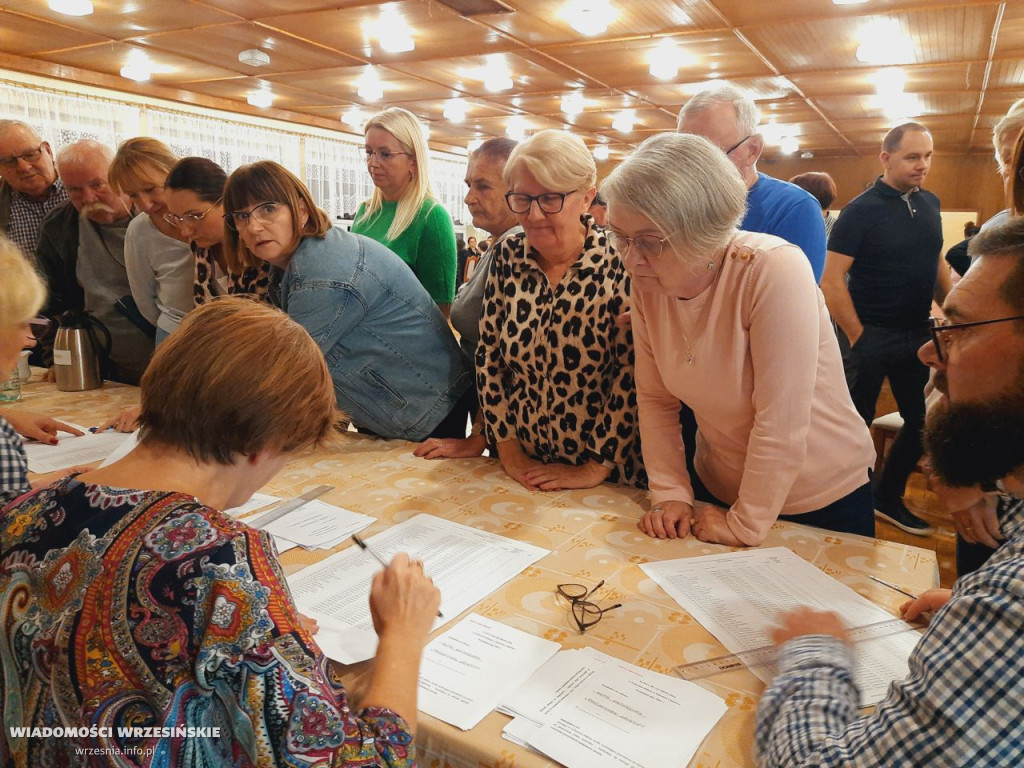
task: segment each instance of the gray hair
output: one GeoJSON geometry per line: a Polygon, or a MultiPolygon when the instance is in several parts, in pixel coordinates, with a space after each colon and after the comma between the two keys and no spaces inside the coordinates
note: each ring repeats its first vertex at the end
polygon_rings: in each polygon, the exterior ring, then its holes
{"type": "Polygon", "coordinates": [[[680,110],[677,121],[677,131],[681,131],[681,126],[687,117],[696,116],[704,112],[713,106],[720,103],[728,103],[732,105],[736,114],[737,127],[740,133],[746,136],[756,134],[760,118],[756,104],[750,97],[734,85],[726,82],[722,82],[696,94],[687,101],[680,110]]]}
{"type": "Polygon", "coordinates": [[[993,126],[992,140],[997,162],[1001,172],[1005,172],[1007,164],[1000,154],[1001,145],[1008,139],[1016,140],[1024,127],[1024,99],[1019,99],[1012,105],[1004,116],[993,126]]]}
{"type": "Polygon", "coordinates": [[[505,137],[495,137],[485,141],[469,155],[470,159],[475,159],[486,158],[490,160],[504,164],[518,144],[515,140],[505,137]]]}
{"type": "Polygon", "coordinates": [[[553,191],[578,191],[589,190],[595,186],[597,173],[594,160],[581,138],[564,130],[549,129],[540,131],[519,144],[510,155],[503,172],[504,181],[511,187],[512,176],[521,169],[527,170],[544,187],[553,191]]]}
{"type": "Polygon", "coordinates": [[[689,134],[663,133],[647,139],[617,167],[609,175],[601,185],[601,191],[608,201],[613,215],[617,207],[629,208],[647,217],[664,234],[669,236],[683,263],[704,262],[712,254],[726,245],[745,212],[747,191],[738,171],[719,148],[703,137],[689,134]]]}
{"type": "Polygon", "coordinates": [[[57,163],[58,167],[64,164],[80,164],[89,162],[98,156],[105,161],[108,167],[113,161],[115,153],[111,147],[91,139],[82,139],[62,148],[57,156],[57,163]]]}
{"type": "Polygon", "coordinates": [[[30,133],[36,139],[42,140],[37,130],[32,126],[22,121],[14,119],[0,119],[0,137],[6,136],[7,132],[14,128],[20,128],[30,133]]]}

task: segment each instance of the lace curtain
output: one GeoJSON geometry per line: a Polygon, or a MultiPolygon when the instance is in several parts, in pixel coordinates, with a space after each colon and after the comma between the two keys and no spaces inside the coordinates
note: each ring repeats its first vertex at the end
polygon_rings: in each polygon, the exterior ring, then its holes
{"type": "MultiPolygon", "coordinates": [[[[264,159],[277,161],[303,178],[317,203],[334,219],[355,213],[360,203],[370,197],[374,188],[366,168],[361,138],[341,135],[336,139],[306,132],[297,123],[292,130],[282,130],[246,122],[241,116],[225,112],[223,118],[118,100],[113,90],[110,97],[94,97],[0,80],[0,118],[16,118],[34,126],[56,151],[75,140],[91,138],[113,147],[129,137],[147,135],[163,140],[179,156],[203,156],[220,164],[229,173],[240,165],[264,159]]],[[[430,173],[435,193],[458,225],[468,221],[468,213],[463,202],[466,159],[431,150],[430,173]]]]}

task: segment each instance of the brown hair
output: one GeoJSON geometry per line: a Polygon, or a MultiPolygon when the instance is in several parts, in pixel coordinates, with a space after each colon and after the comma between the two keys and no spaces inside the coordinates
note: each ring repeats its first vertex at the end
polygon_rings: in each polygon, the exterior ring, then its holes
{"type": "Polygon", "coordinates": [[[881,151],[890,154],[897,151],[900,147],[904,135],[908,132],[916,132],[931,133],[923,124],[915,122],[908,122],[897,126],[888,131],[883,139],[882,144],[881,151]]]}
{"type": "MultiPolygon", "coordinates": [[[[223,206],[226,214],[247,209],[264,202],[275,202],[287,204],[292,213],[293,229],[293,246],[297,246],[301,238],[309,236],[323,238],[332,226],[328,215],[317,206],[310,192],[300,179],[283,166],[273,161],[261,161],[237,168],[228,178],[224,191],[223,206]],[[308,219],[304,227],[300,228],[298,212],[303,205],[308,211],[308,219]]],[[[225,227],[224,255],[230,266],[252,264],[255,258],[243,244],[238,232],[230,227],[225,227]]]]}
{"type": "Polygon", "coordinates": [[[809,192],[817,201],[822,210],[828,209],[836,197],[837,191],[835,183],[831,176],[824,172],[807,172],[790,178],[789,182],[809,192]]]}
{"type": "Polygon", "coordinates": [[[229,464],[241,457],[266,450],[287,453],[323,443],[339,418],[331,376],[321,351],[306,331],[279,310],[243,297],[224,297],[198,307],[186,316],[178,330],[160,345],[141,380],[140,443],[159,444],[182,450],[198,462],[229,464]],[[260,360],[259,372],[254,375],[253,360],[260,360]]]}
{"type": "MultiPolygon", "coordinates": [[[[1010,258],[1014,260],[1013,268],[1000,288],[1000,295],[1015,312],[1024,314],[1024,217],[1014,215],[1001,225],[987,228],[972,239],[968,247],[968,252],[971,257],[1010,258]]],[[[1024,322],[1017,322],[1018,329],[1024,329],[1024,322]]]]}
{"type": "Polygon", "coordinates": [[[124,192],[126,188],[133,188],[139,186],[144,178],[154,169],[167,174],[179,160],[166,144],[156,139],[148,137],[136,137],[125,141],[120,144],[108,171],[108,181],[119,193],[124,192]]]}

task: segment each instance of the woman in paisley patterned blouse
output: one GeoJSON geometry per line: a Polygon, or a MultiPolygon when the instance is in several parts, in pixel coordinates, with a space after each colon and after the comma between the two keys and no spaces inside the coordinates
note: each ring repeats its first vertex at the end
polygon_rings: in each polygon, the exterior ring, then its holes
{"type": "Polygon", "coordinates": [[[595,196],[596,166],[583,141],[564,131],[543,130],[518,146],[509,157],[503,173],[510,190],[505,199],[525,231],[504,241],[496,252],[487,279],[477,355],[477,385],[487,436],[508,475],[528,489],[552,490],[593,487],[605,481],[624,482],[643,487],[647,484],[640,454],[633,375],[633,347],[631,330],[616,319],[629,308],[629,280],[622,262],[586,210],[595,196]]]}
{"type": "Polygon", "coordinates": [[[0,764],[18,766],[98,765],[225,766],[322,765],[407,767],[415,763],[416,688],[421,653],[440,601],[438,590],[403,553],[375,578],[368,598],[380,641],[375,668],[357,714],[297,613],[269,536],[219,511],[242,503],[280,470],[292,452],[325,441],[336,419],[331,378],[315,342],[281,312],[255,302],[226,298],[194,310],[155,354],[143,378],[140,444],[126,457],[106,467],[61,480],[8,506],[0,516],[0,656],[5,660],[0,689],[5,727],[76,729],[55,739],[0,731],[0,764]],[[83,759],[81,749],[102,750],[103,759],[83,759]],[[252,362],[259,359],[260,376],[252,376],[252,362]]]}

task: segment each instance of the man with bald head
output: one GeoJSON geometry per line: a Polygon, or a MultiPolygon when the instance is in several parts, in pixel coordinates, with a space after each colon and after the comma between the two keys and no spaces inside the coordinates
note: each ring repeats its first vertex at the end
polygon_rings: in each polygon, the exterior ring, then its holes
{"type": "Polygon", "coordinates": [[[52,149],[31,126],[17,120],[0,120],[0,232],[10,238],[31,259],[37,247],[39,228],[46,214],[67,200],[67,195],[55,168],[52,149]]]}
{"type": "Polygon", "coordinates": [[[107,172],[115,154],[111,148],[91,140],[81,140],[62,149],[57,158],[57,166],[70,200],[47,215],[41,228],[36,258],[48,281],[50,293],[46,313],[55,318],[68,309],[86,310],[103,323],[111,333],[112,345],[108,378],[137,385],[154,348],[154,340],[115,307],[118,300],[131,295],[125,264],[124,243],[126,229],[134,214],[127,196],[118,193],[108,183],[107,172]]]}

